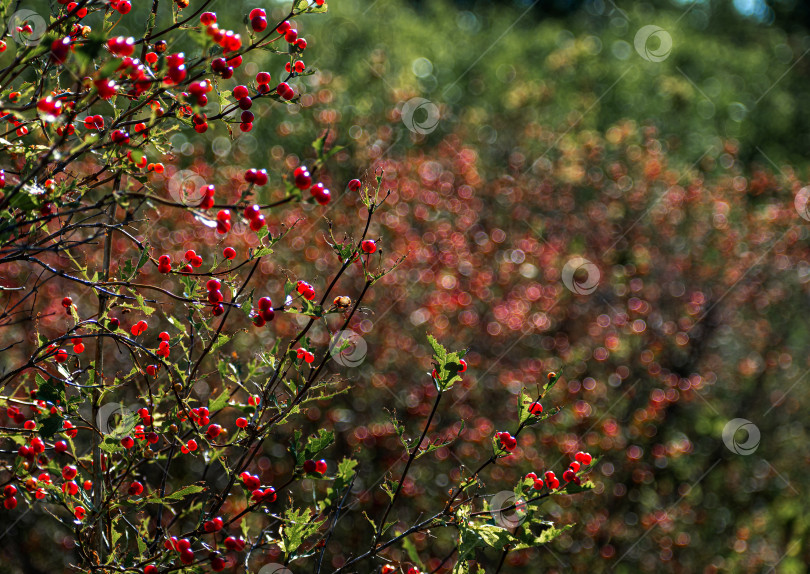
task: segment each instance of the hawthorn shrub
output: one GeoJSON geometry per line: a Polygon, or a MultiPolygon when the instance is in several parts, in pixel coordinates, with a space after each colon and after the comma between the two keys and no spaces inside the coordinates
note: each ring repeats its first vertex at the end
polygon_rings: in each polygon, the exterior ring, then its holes
{"type": "MultiPolygon", "coordinates": [[[[385,171],[345,182],[345,191],[332,195],[326,167],[339,148],[328,132],[313,143],[309,161],[290,156],[286,173],[270,173],[261,165],[240,165],[237,151],[228,165],[213,166],[199,160],[185,164],[170,140],[176,132],[235,134],[251,131],[261,106],[296,106],[302,97],[297,79],[311,73],[303,59],[308,43],[297,30],[302,17],[327,11],[324,1],[296,0],[283,14],[254,7],[242,23],[221,21],[208,2],[132,6],[129,0],[59,2],[45,13],[11,11],[15,3],[3,2],[12,26],[0,75],[5,123],[0,219],[2,296],[2,462],[0,484],[8,523],[31,511],[38,521],[52,520],[63,534],[66,569],[87,572],[261,571],[368,572],[481,572],[490,559],[500,570],[509,553],[546,544],[571,526],[548,521],[539,503],[593,488],[585,476],[596,460],[576,447],[554,466],[529,468],[498,493],[485,486],[484,475],[513,456],[525,429],[555,415],[561,408],[543,400],[560,376],[551,371],[515,395],[515,416],[477,429],[488,436],[474,465],[459,462],[430,511],[414,518],[402,497],[414,495],[413,469],[447,450],[461,430],[438,432],[440,403],[469,373],[464,351],[451,351],[429,336],[432,358],[408,369],[430,385],[417,433],[409,432],[393,411],[388,425],[399,441],[396,466],[379,477],[362,477],[356,458],[329,456],[336,439],[332,403],[362,383],[342,377],[334,364],[352,360],[351,335],[368,294],[402,262],[407,250],[388,249],[370,230],[390,199],[385,171]],[[250,59],[262,51],[274,56],[287,70],[277,82],[250,59]],[[313,266],[296,255],[292,237],[332,257],[313,266]],[[363,512],[372,488],[378,488],[387,501],[363,512]],[[341,223],[307,222],[330,213],[341,223]],[[436,551],[418,552],[429,536],[436,551]]],[[[23,569],[62,558],[44,544],[44,557],[30,557],[23,569]]]]}

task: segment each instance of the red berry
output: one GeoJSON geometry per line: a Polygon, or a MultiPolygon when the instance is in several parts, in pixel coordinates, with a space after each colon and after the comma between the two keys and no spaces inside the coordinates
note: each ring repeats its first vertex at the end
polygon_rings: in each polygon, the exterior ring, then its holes
{"type": "Polygon", "coordinates": [[[226,260],[231,260],[235,258],[236,254],[235,250],[231,247],[226,247],[223,251],[223,255],[226,260]]]}
{"type": "Polygon", "coordinates": [[[361,242],[361,248],[365,253],[372,254],[378,249],[374,240],[365,240],[361,242]]]}
{"type": "Polygon", "coordinates": [[[233,90],[232,94],[236,100],[240,100],[248,96],[249,92],[247,87],[243,85],[237,85],[233,90]]]}
{"type": "Polygon", "coordinates": [[[353,179],[349,181],[348,185],[348,189],[353,192],[359,191],[361,187],[361,181],[358,179],[353,179]]]}
{"type": "Polygon", "coordinates": [[[216,14],[211,12],[204,12],[200,17],[200,22],[205,26],[209,26],[217,21],[216,14]]]}
{"type": "Polygon", "coordinates": [[[218,279],[212,278],[213,279],[209,279],[206,283],[206,289],[209,291],[217,291],[221,289],[221,283],[218,279]]]}
{"type": "Polygon", "coordinates": [[[271,80],[271,76],[269,73],[265,72],[259,72],[256,76],[256,83],[260,85],[268,85],[271,80]]]}
{"type": "Polygon", "coordinates": [[[244,417],[240,417],[236,419],[235,423],[238,428],[245,428],[248,426],[248,422],[246,418],[244,417]]]}
{"type": "Polygon", "coordinates": [[[529,408],[529,412],[535,416],[539,415],[543,412],[543,408],[541,404],[538,402],[534,402],[530,404],[529,408]]]}
{"type": "Polygon", "coordinates": [[[73,302],[71,297],[64,297],[62,301],[62,306],[67,309],[71,307],[73,302]]]}
{"type": "Polygon", "coordinates": [[[579,462],[583,465],[586,466],[590,465],[592,461],[592,456],[589,454],[581,451],[576,453],[575,460],[579,462]]]}
{"type": "Polygon", "coordinates": [[[54,448],[55,452],[59,453],[63,453],[67,451],[68,447],[68,444],[63,440],[59,441],[54,444],[54,448]]]}
{"type": "Polygon", "coordinates": [[[121,441],[121,445],[126,449],[131,449],[134,445],[134,440],[132,437],[126,436],[128,437],[124,437],[121,441]]]}
{"type": "Polygon", "coordinates": [[[74,510],[74,515],[76,519],[80,521],[83,520],[86,515],[86,511],[83,507],[79,506],[76,506],[74,510]]]}
{"type": "Polygon", "coordinates": [[[318,461],[316,461],[316,472],[322,475],[326,473],[327,469],[327,465],[326,460],[322,459],[318,461]]]}
{"type": "Polygon", "coordinates": [[[263,32],[267,27],[267,19],[263,16],[257,16],[250,19],[250,23],[253,31],[258,32],[263,32]]]}

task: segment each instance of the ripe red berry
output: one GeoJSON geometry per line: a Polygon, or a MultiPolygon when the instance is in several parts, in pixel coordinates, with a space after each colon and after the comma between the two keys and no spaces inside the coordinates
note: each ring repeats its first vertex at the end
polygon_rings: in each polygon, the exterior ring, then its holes
{"type": "Polygon", "coordinates": [[[223,257],[227,260],[233,260],[236,256],[236,251],[231,247],[226,247],[223,251],[223,257]]]}
{"type": "Polygon", "coordinates": [[[253,30],[258,33],[262,32],[266,29],[268,24],[267,19],[263,16],[257,16],[250,19],[250,23],[253,30]]]}
{"type": "Polygon", "coordinates": [[[349,191],[355,192],[360,190],[361,186],[361,181],[358,179],[353,179],[349,181],[348,186],[349,191]]]}
{"type": "Polygon", "coordinates": [[[64,297],[62,301],[62,306],[67,309],[71,307],[73,302],[71,297],[64,297]]]}
{"type": "Polygon", "coordinates": [[[260,85],[266,85],[270,83],[271,79],[271,75],[266,72],[259,72],[256,76],[256,83],[260,85]]]}
{"type": "Polygon", "coordinates": [[[151,564],[146,566],[145,565],[143,572],[145,574],[158,574],[158,570],[156,566],[151,564]]]}
{"type": "Polygon", "coordinates": [[[134,496],[138,496],[142,494],[144,490],[143,484],[138,481],[133,481],[130,485],[128,491],[130,495],[134,496]]]}
{"type": "Polygon", "coordinates": [[[248,422],[246,418],[244,417],[240,417],[236,419],[235,423],[238,428],[245,428],[248,426],[248,422]]]}
{"type": "Polygon", "coordinates": [[[590,454],[580,451],[575,454],[575,460],[582,464],[582,465],[586,466],[590,465],[592,461],[592,457],[590,454]]]}
{"type": "Polygon", "coordinates": [[[543,412],[543,408],[541,404],[538,402],[534,402],[530,404],[529,408],[529,412],[535,416],[539,415],[543,412]]]}
{"type": "Polygon", "coordinates": [[[54,444],[54,448],[55,452],[59,453],[63,453],[67,451],[68,447],[68,444],[63,440],[59,441],[54,444]]]}
{"type": "Polygon", "coordinates": [[[62,470],[62,475],[65,480],[72,480],[76,477],[77,473],[77,467],[70,465],[66,465],[62,470]]]}
{"type": "Polygon", "coordinates": [[[200,17],[200,22],[205,26],[209,26],[217,21],[216,14],[211,12],[204,12],[200,17]]]}
{"type": "Polygon", "coordinates": [[[83,520],[86,515],[86,510],[81,506],[76,506],[74,510],[74,515],[76,519],[80,521],[83,520]]]}
{"type": "Polygon", "coordinates": [[[67,352],[63,349],[58,349],[55,355],[55,359],[57,363],[63,363],[68,360],[68,356],[67,352]]]}
{"type": "Polygon", "coordinates": [[[377,250],[376,242],[373,240],[365,240],[361,242],[361,248],[365,253],[372,254],[377,250]]]}
{"type": "Polygon", "coordinates": [[[322,475],[326,473],[327,469],[327,465],[326,460],[323,459],[316,461],[316,472],[322,475]]]}

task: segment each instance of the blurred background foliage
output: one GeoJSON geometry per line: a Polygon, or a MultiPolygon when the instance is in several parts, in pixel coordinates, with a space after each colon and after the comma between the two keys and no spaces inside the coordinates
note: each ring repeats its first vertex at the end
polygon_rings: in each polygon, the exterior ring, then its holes
{"type": "MultiPolygon", "coordinates": [[[[412,519],[441,503],[460,466],[477,467],[494,431],[514,428],[516,392],[543,380],[547,371],[561,369],[564,377],[547,406],[566,405],[562,413],[522,440],[515,457],[482,479],[507,489],[529,469],[562,471],[566,454],[584,447],[601,459],[593,475],[596,492],[545,505],[552,517],[578,526],[546,548],[511,554],[501,572],[804,572],[810,560],[810,525],[807,518],[807,418],[808,331],[805,318],[810,284],[807,222],[794,210],[794,197],[806,179],[810,121],[808,106],[808,9],[803,2],[722,1],[686,2],[535,2],[334,0],[327,15],[304,19],[298,26],[310,43],[305,61],[317,73],[295,82],[303,94],[300,106],[257,105],[253,132],[228,134],[221,126],[201,137],[186,129],[174,137],[173,161],[239,194],[242,169],[265,165],[272,172],[268,195],[280,194],[282,177],[312,155],[308,144],[328,128],[332,144],[345,145],[323,176],[337,198],[325,215],[340,233],[352,231],[363,217],[357,198],[341,190],[350,177],[380,173],[394,195],[371,233],[381,238],[383,264],[409,256],[366,301],[363,316],[352,326],[368,345],[368,357],[358,368],[333,370],[358,385],[353,392],[309,412],[312,426],[341,430],[333,459],[352,453],[364,469],[356,488],[369,514],[378,516],[386,498],[374,482],[386,472],[402,472],[401,449],[385,409],[395,410],[410,435],[416,434],[431,405],[427,330],[450,348],[469,348],[470,372],[431,430],[435,437],[461,432],[460,441],[419,464],[405,488],[412,519]],[[577,254],[591,260],[599,270],[599,286],[590,295],[575,295],[560,282],[564,263],[577,254]],[[725,423],[735,417],[751,419],[762,433],[758,451],[748,456],[732,453],[720,439],[725,423]],[[413,133],[400,118],[403,104],[415,96],[430,100],[440,108],[439,126],[426,136],[413,133]],[[646,61],[635,51],[634,35],[650,23],[670,33],[673,51],[661,62],[646,61]]],[[[323,238],[322,210],[308,204],[279,212],[274,229],[304,217],[271,264],[261,266],[260,289],[280,297],[286,273],[320,285],[336,266],[323,238]]],[[[167,213],[158,214],[150,239],[164,250],[180,250],[200,240],[167,213]]],[[[368,540],[359,508],[337,528],[345,550],[368,540]]],[[[418,539],[413,552],[426,567],[436,566],[449,547],[440,537],[418,539]]],[[[268,482],[287,471],[282,437],[268,446],[261,471],[268,482]]],[[[279,77],[284,60],[256,53],[246,65],[247,76],[264,69],[279,77]]],[[[239,337],[220,352],[237,363],[256,349],[256,340],[239,337]]],[[[231,2],[232,12],[219,11],[220,21],[235,27],[254,2],[231,2]]],[[[274,330],[256,335],[264,346],[297,327],[278,319],[274,330]]],[[[224,243],[251,245],[250,233],[234,232],[224,243]]],[[[360,284],[342,279],[338,288],[355,297],[360,284]]],[[[24,518],[19,533],[31,533],[34,518],[24,518]]],[[[498,556],[480,558],[491,569],[498,556]]],[[[389,557],[409,558],[397,548],[389,557]]]]}

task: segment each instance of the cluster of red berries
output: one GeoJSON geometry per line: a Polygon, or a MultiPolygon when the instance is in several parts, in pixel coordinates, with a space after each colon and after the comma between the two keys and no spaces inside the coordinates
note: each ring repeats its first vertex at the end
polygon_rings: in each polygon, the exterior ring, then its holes
{"type": "Polygon", "coordinates": [[[248,18],[251,27],[253,31],[259,33],[264,31],[267,27],[268,23],[266,17],[266,11],[261,8],[254,8],[249,12],[248,18]]]}
{"type": "Polygon", "coordinates": [[[73,345],[73,349],[74,353],[79,354],[83,353],[85,349],[85,345],[83,343],[83,339],[80,337],[71,338],[71,344],[73,345]]]}
{"type": "Polygon", "coordinates": [[[223,431],[222,427],[217,424],[211,424],[206,430],[206,435],[210,441],[219,436],[223,431]]]}
{"type": "Polygon", "coordinates": [[[104,127],[104,120],[103,116],[99,115],[95,115],[91,116],[84,117],[84,125],[85,129],[92,130],[96,130],[101,131],[104,127]]]}
{"type": "Polygon", "coordinates": [[[303,73],[306,67],[304,62],[302,60],[298,60],[293,63],[288,62],[285,64],[285,68],[286,72],[299,74],[303,73]]]}
{"type": "Polygon", "coordinates": [[[16,497],[17,489],[14,485],[9,484],[4,487],[4,507],[8,510],[14,509],[17,506],[18,502],[16,497]]]}
{"type": "Polygon", "coordinates": [[[29,460],[33,459],[38,455],[43,453],[45,449],[45,445],[41,438],[37,436],[33,436],[27,445],[21,445],[18,449],[18,455],[23,458],[29,459],[29,460]]]}
{"type": "Polygon", "coordinates": [[[213,90],[212,84],[207,80],[203,80],[198,82],[194,82],[189,85],[188,94],[184,94],[184,97],[193,97],[195,100],[198,106],[205,106],[208,102],[207,94],[213,90]]]}
{"type": "Polygon", "coordinates": [[[115,10],[121,14],[124,15],[128,14],[131,10],[132,6],[130,0],[109,0],[109,5],[111,9],[115,10]]]}
{"type": "Polygon", "coordinates": [[[253,185],[259,186],[263,186],[267,184],[268,180],[267,171],[264,169],[256,170],[258,169],[251,168],[245,172],[244,177],[245,181],[253,185]]]}
{"type": "Polygon", "coordinates": [[[182,272],[187,273],[192,273],[192,268],[198,268],[202,266],[203,262],[202,257],[197,254],[195,250],[191,249],[186,251],[184,255],[184,259],[188,262],[181,270],[182,272]]]}
{"type": "Polygon", "coordinates": [[[181,452],[185,454],[195,451],[198,447],[197,443],[194,439],[190,439],[186,444],[181,446],[181,452]]]}
{"type": "Polygon", "coordinates": [[[223,48],[224,53],[235,52],[241,49],[242,45],[241,36],[229,30],[222,30],[216,25],[217,18],[215,13],[211,12],[206,12],[200,15],[200,23],[207,27],[206,32],[213,40],[216,44],[223,48]]]}
{"type": "Polygon", "coordinates": [[[229,210],[225,209],[218,212],[216,218],[216,229],[218,234],[224,234],[231,230],[231,214],[229,210]]]}
{"type": "Polygon", "coordinates": [[[298,348],[297,351],[297,359],[302,359],[308,364],[314,363],[314,354],[313,354],[304,348],[298,348]]]}
{"type": "Polygon", "coordinates": [[[49,122],[54,120],[62,113],[62,102],[58,99],[56,99],[51,96],[47,96],[47,97],[40,99],[37,104],[37,108],[40,113],[44,114],[44,120],[49,122]]]}
{"type": "Polygon", "coordinates": [[[6,410],[7,416],[12,419],[15,423],[19,424],[23,424],[26,420],[25,415],[21,412],[19,408],[15,406],[9,406],[6,410]]]}
{"type": "MultiPolygon", "coordinates": [[[[210,413],[208,407],[199,407],[190,409],[189,414],[190,418],[197,424],[201,426],[209,425],[210,419],[210,413]]],[[[181,420],[185,420],[181,415],[181,420]]]]}
{"type": "Polygon", "coordinates": [[[164,331],[159,334],[160,343],[156,355],[166,358],[168,358],[170,353],[170,345],[169,341],[170,337],[168,333],[164,331]]]}
{"type": "Polygon", "coordinates": [[[217,316],[224,314],[224,307],[222,304],[224,297],[221,291],[221,282],[217,279],[213,278],[206,281],[206,288],[208,292],[207,299],[212,306],[212,315],[217,316]]]}
{"type": "Polygon", "coordinates": [[[297,292],[306,299],[312,301],[315,297],[315,293],[314,289],[312,285],[300,279],[297,283],[296,288],[297,292]]]}
{"type": "Polygon", "coordinates": [[[224,525],[224,521],[220,516],[214,518],[203,523],[203,527],[206,532],[216,532],[222,529],[224,525]]]}
{"type": "Polygon", "coordinates": [[[284,21],[277,27],[276,31],[283,36],[288,43],[295,46],[300,51],[306,50],[307,45],[305,38],[299,38],[298,35],[297,29],[293,28],[289,21],[284,21]]]}
{"type": "Polygon", "coordinates": [[[268,297],[261,297],[257,302],[257,309],[252,311],[252,319],[255,326],[260,327],[264,326],[268,322],[273,320],[275,313],[272,307],[272,300],[268,297]]]}
{"type": "Polygon", "coordinates": [[[185,65],[185,57],[183,52],[176,53],[166,56],[167,73],[163,80],[164,84],[169,85],[173,85],[180,84],[186,77],[187,73],[185,65]]]}
{"type": "Polygon", "coordinates": [[[73,302],[71,297],[67,296],[69,297],[64,297],[61,303],[62,305],[66,310],[66,314],[70,315],[70,311],[73,306],[73,302]]]}
{"type": "Polygon", "coordinates": [[[263,489],[261,487],[261,481],[257,475],[252,475],[246,471],[239,474],[247,490],[251,492],[251,498],[257,502],[274,502],[277,498],[277,496],[275,488],[271,486],[263,489]]]}
{"type": "Polygon", "coordinates": [[[280,97],[286,100],[292,100],[295,96],[295,92],[293,88],[289,84],[285,82],[281,82],[276,86],[276,91],[280,97]]]}
{"type": "Polygon", "coordinates": [[[502,447],[507,451],[512,451],[516,448],[517,444],[517,439],[508,432],[498,432],[496,435],[502,447]]]}
{"type": "Polygon", "coordinates": [[[134,53],[135,45],[135,41],[133,37],[127,37],[119,36],[108,40],[107,45],[108,50],[116,57],[123,57],[130,56],[134,53]]]}
{"type": "MultiPolygon", "coordinates": [[[[173,550],[179,553],[181,561],[185,564],[190,564],[194,561],[195,557],[194,551],[191,548],[191,541],[187,538],[178,539],[174,536],[164,542],[164,547],[169,550],[173,550]]],[[[144,574],[148,571],[144,568],[144,574]]],[[[156,567],[154,572],[157,572],[156,567]]]]}
{"type": "Polygon", "coordinates": [[[120,130],[115,130],[110,133],[110,137],[111,141],[117,145],[127,145],[130,141],[130,135],[126,131],[118,129],[120,130]]]}
{"type": "Polygon", "coordinates": [[[203,186],[200,190],[202,195],[202,199],[199,205],[200,209],[209,209],[214,206],[215,186],[210,184],[203,186]]]}
{"type": "Polygon", "coordinates": [[[132,335],[136,337],[140,335],[146,331],[148,327],[148,323],[144,320],[140,320],[131,327],[131,331],[132,335]]]}
{"type": "Polygon", "coordinates": [[[325,474],[327,470],[327,462],[323,459],[316,461],[309,459],[304,462],[303,466],[304,472],[309,474],[314,473],[321,475],[325,474]]]}

